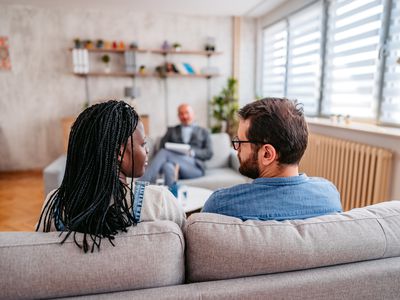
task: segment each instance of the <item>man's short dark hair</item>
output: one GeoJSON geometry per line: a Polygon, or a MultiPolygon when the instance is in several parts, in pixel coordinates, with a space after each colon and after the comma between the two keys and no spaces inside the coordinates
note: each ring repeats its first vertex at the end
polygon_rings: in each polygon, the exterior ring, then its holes
{"type": "Polygon", "coordinates": [[[244,120],[250,120],[250,124],[248,129],[247,136],[248,140],[260,141],[266,144],[271,144],[276,150],[278,154],[278,162],[281,164],[298,164],[306,149],[308,138],[308,128],[304,116],[303,107],[295,99],[294,101],[284,98],[265,98],[245,105],[239,112],[240,118],[244,120]]]}

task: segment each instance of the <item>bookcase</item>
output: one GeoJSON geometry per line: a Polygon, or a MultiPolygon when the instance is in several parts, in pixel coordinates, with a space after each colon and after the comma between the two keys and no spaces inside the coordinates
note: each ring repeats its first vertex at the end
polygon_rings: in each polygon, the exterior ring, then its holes
{"type": "MultiPolygon", "coordinates": [[[[210,57],[223,54],[222,52],[210,51],[201,51],[183,50],[179,51],[171,50],[144,49],[140,48],[134,49],[100,49],[94,48],[92,49],[70,49],[73,53],[73,65],[83,65],[72,71],[74,75],[85,77],[92,76],[102,76],[125,77],[157,77],[161,78],[168,77],[182,77],[205,78],[210,78],[221,75],[219,73],[214,71],[210,72],[205,69],[199,72],[185,74],[181,73],[168,72],[163,76],[154,71],[147,71],[144,73],[136,70],[137,68],[137,53],[150,53],[158,55],[163,55],[166,63],[168,55],[195,55],[207,57],[207,64],[205,67],[210,68],[210,57]],[[121,68],[125,66],[125,70],[120,70],[110,72],[102,71],[92,71],[93,61],[90,60],[92,54],[97,54],[95,53],[123,55],[125,59],[120,61],[121,68]],[[133,61],[132,65],[127,65],[128,57],[130,57],[133,61]],[[74,51],[82,52],[75,55],[74,51]],[[131,68],[135,71],[126,70],[131,68]]],[[[97,68],[102,62],[96,62],[97,68]]]]}
{"type": "MultiPolygon", "coordinates": [[[[222,54],[222,52],[212,51],[182,50],[178,50],[147,49],[143,48],[127,49],[100,49],[96,48],[86,49],[79,49],[73,48],[68,50],[72,51],[73,74],[84,78],[85,82],[85,93],[86,101],[90,104],[90,89],[89,78],[101,76],[104,77],[127,77],[132,78],[132,87],[136,88],[136,78],[141,77],[154,78],[157,80],[163,80],[164,88],[164,101],[167,108],[168,106],[168,78],[202,78],[207,80],[207,100],[211,99],[209,79],[220,75],[218,69],[211,66],[211,58],[222,54]],[[202,56],[206,58],[206,62],[200,71],[195,69],[189,63],[185,63],[179,68],[173,66],[171,71],[167,71],[165,67],[169,62],[169,57],[174,55],[197,56],[202,56]],[[138,53],[163,56],[164,69],[158,72],[155,70],[155,66],[149,66],[149,69],[144,72],[139,69],[140,61],[138,58],[138,53]],[[102,69],[102,62],[98,60],[100,56],[106,54],[111,56],[114,68],[109,71],[102,69]],[[182,72],[182,68],[186,68],[186,72],[182,72]]],[[[169,123],[167,110],[165,113],[166,126],[169,123]]],[[[208,101],[207,103],[207,111],[209,112],[208,101]]],[[[209,113],[207,117],[209,120],[209,113]]]]}

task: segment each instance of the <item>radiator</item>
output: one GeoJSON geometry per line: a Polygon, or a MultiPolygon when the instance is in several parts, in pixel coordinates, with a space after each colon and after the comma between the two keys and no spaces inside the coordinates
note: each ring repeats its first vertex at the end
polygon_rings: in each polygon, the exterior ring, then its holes
{"type": "Polygon", "coordinates": [[[300,163],[299,170],[310,176],[324,177],[334,183],[340,192],[343,210],[347,210],[389,200],[389,185],[391,173],[392,161],[392,152],[388,150],[368,145],[326,136],[315,134],[310,134],[307,149],[300,163]]]}

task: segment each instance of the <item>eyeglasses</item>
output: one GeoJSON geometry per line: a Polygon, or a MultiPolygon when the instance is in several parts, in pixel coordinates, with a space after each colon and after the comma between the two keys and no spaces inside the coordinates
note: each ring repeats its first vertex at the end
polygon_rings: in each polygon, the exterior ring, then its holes
{"type": "Polygon", "coordinates": [[[238,150],[241,144],[244,143],[261,144],[265,144],[262,142],[257,141],[243,140],[239,140],[237,136],[236,136],[231,140],[232,146],[235,149],[233,150],[238,150]]]}

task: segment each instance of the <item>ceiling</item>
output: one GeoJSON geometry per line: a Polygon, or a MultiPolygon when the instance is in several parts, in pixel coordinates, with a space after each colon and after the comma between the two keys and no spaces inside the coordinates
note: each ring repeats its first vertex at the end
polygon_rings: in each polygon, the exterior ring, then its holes
{"type": "Polygon", "coordinates": [[[107,9],[117,9],[132,10],[144,12],[169,13],[189,15],[228,16],[235,16],[258,17],[267,13],[288,0],[111,0],[67,0],[0,0],[0,4],[25,5],[51,8],[72,7],[86,9],[94,8],[107,9]]]}

